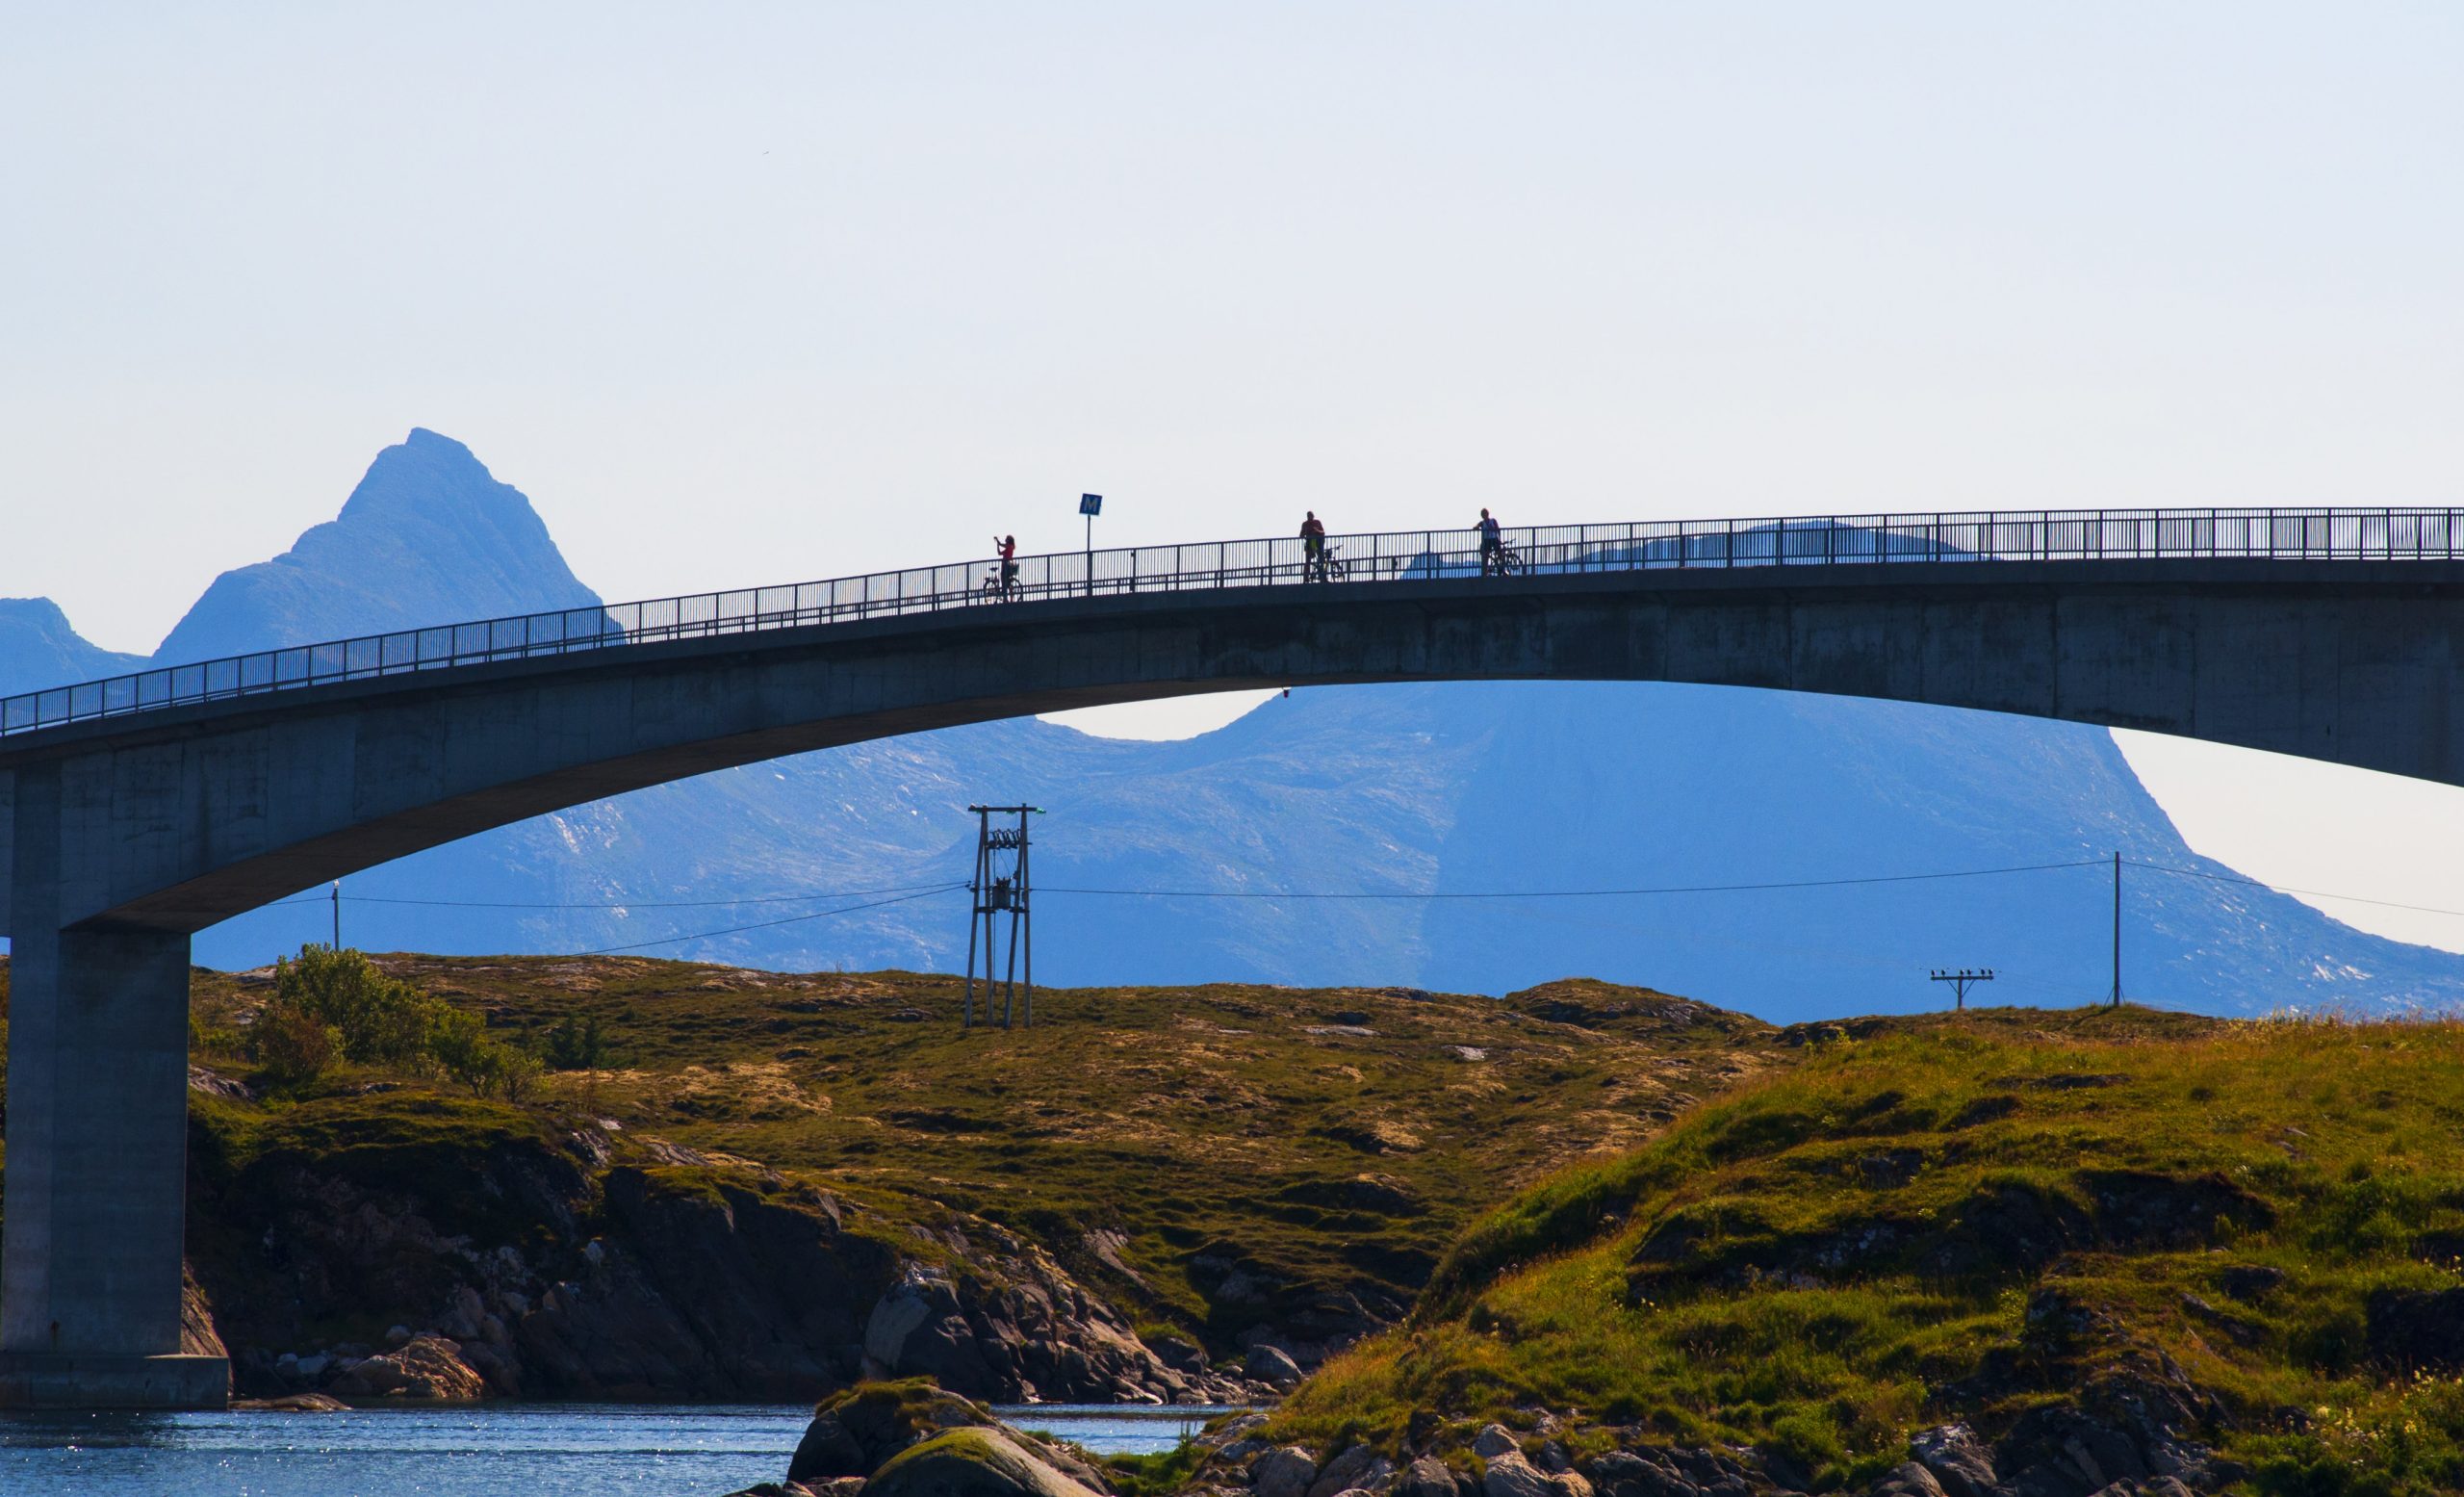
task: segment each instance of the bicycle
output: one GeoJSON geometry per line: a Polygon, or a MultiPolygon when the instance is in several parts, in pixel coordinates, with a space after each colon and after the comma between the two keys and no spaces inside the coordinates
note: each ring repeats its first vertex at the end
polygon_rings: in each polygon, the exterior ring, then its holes
{"type": "Polygon", "coordinates": [[[1015,599],[1018,589],[1014,565],[998,565],[986,575],[978,590],[978,601],[988,603],[1005,603],[1015,599]]]}
{"type": "Polygon", "coordinates": [[[1322,581],[1344,581],[1348,576],[1348,567],[1339,555],[1339,548],[1331,543],[1322,548],[1320,558],[1318,578],[1322,581]]]}
{"type": "Polygon", "coordinates": [[[1501,540],[1493,556],[1484,553],[1481,565],[1483,576],[1508,576],[1525,570],[1524,560],[1518,549],[1501,540]]]}

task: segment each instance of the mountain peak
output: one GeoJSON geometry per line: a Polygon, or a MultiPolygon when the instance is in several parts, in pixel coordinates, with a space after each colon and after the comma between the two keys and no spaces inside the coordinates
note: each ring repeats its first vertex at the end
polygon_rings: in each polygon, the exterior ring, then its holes
{"type": "Polygon", "coordinates": [[[600,598],[575,578],[526,494],[497,479],[467,445],[427,428],[413,427],[404,441],[381,450],[333,520],[303,531],[291,550],[270,560],[222,574],[166,639],[155,658],[167,663],[518,613],[595,606],[600,598]]]}
{"type": "Polygon", "coordinates": [[[401,507],[431,509],[439,504],[531,513],[529,502],[520,491],[500,482],[466,444],[429,429],[414,426],[403,441],[381,449],[337,516],[342,525],[373,519],[401,507]]]}
{"type": "Polygon", "coordinates": [[[106,650],[79,636],[62,608],[48,597],[0,599],[0,696],[39,689],[132,671],[143,665],[143,658],[106,650]]]}

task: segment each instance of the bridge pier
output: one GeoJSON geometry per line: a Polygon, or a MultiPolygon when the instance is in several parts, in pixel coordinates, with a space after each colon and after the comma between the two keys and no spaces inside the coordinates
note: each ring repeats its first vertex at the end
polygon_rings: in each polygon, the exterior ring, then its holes
{"type": "Polygon", "coordinates": [[[189,936],[151,929],[60,929],[61,818],[56,808],[28,805],[31,775],[19,775],[14,797],[5,1199],[0,1226],[0,1407],[156,1408],[225,1407],[229,1369],[223,1357],[182,1355],[189,936]]]}

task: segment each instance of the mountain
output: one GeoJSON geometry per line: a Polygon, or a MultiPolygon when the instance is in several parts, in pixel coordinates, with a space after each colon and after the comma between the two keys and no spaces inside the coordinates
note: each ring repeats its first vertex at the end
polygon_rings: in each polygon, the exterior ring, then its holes
{"type": "Polygon", "coordinates": [[[79,636],[59,606],[48,598],[0,599],[0,697],[124,673],[143,667],[146,658],[106,650],[79,636]]]}
{"type": "Polygon", "coordinates": [[[382,450],[334,521],[313,527],[279,557],[221,574],[167,635],[154,658],[161,663],[178,663],[419,627],[599,604],[600,598],[574,577],[526,495],[497,480],[463,443],[416,427],[403,443],[382,450]]]}
{"type": "MultiPolygon", "coordinates": [[[[1781,1020],[1938,1006],[1932,968],[1991,967],[1991,1002],[2077,1003],[2105,995],[2112,980],[2112,854],[2190,872],[2124,871],[2122,961],[2131,996],[2210,1012],[2464,1001],[2464,958],[2362,934],[2193,854],[2102,730],[2025,718],[1850,699],[1672,684],[1460,683],[1299,690],[1197,739],[1164,743],[1110,741],[1033,719],[982,724],[746,766],[567,810],[442,847],[346,880],[344,940],[366,948],[462,952],[620,949],[779,968],[960,968],[965,907],[947,888],[966,876],[975,800],[1037,803],[1038,976],[1052,983],[1360,983],[1500,993],[1572,973],[1644,984],[1781,1020]],[[1697,891],[1505,899],[1468,896],[1604,889],[1697,891]],[[1817,889],[1701,889],[1831,880],[1817,889]],[[1262,898],[1291,892],[1410,897],[1262,898]]],[[[167,641],[161,660],[598,601],[567,569],[528,503],[450,440],[421,430],[380,455],[342,513],[274,561],[224,575],[167,641]]],[[[199,934],[199,961],[244,968],[326,935],[332,912],[322,901],[266,908],[199,934]]]]}
{"type": "MultiPolygon", "coordinates": [[[[924,890],[963,879],[973,844],[969,801],[1016,798],[1049,808],[1036,822],[1037,972],[1049,982],[1365,984],[1502,993],[1573,972],[1699,995],[1776,1020],[1937,1006],[1932,968],[1991,967],[1990,1001],[2074,1005],[2110,991],[2113,850],[2193,875],[2125,869],[2123,963],[2132,997],[2212,1013],[2464,1001],[2464,958],[2356,932],[2191,853],[2103,731],[1992,714],[1699,685],[1419,684],[1297,691],[1218,732],[1180,743],[1112,742],[1034,719],[984,724],[747,766],[556,813],[352,878],[346,939],[375,950],[597,950],[701,931],[726,934],[641,951],[772,967],[957,969],[963,964],[964,901],[924,890]],[[1450,895],[1877,878],[1903,882],[1613,897],[1290,900],[1128,895],[1075,890],[1342,891],[1450,895]],[[844,891],[838,899],[708,906],[803,890],[844,891]],[[1959,879],[1921,875],[2013,866],[2036,870],[1959,879]],[[375,903],[444,898],[530,909],[375,903]],[[794,920],[816,910],[862,906],[842,916],[794,920]]],[[[329,914],[321,906],[262,911],[202,939],[200,961],[251,962],[322,934],[329,914]]]]}

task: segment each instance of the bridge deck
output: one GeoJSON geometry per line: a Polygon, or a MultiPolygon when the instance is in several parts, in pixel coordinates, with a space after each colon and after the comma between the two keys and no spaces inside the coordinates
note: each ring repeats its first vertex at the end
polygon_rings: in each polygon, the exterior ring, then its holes
{"type": "MultiPolygon", "coordinates": [[[[1332,535],[1321,577],[1297,536],[1045,554],[1018,558],[1011,586],[1000,587],[998,563],[984,560],[451,624],[173,665],[0,699],[0,736],[304,686],[620,646],[946,611],[1019,601],[1371,581],[1432,581],[1483,576],[1477,535],[1471,529],[1332,535]]],[[[2045,511],[1639,522],[1506,529],[1504,566],[1522,576],[2003,561],[2060,563],[2138,560],[2455,561],[2464,509],[2308,509],[2045,511]]]]}

